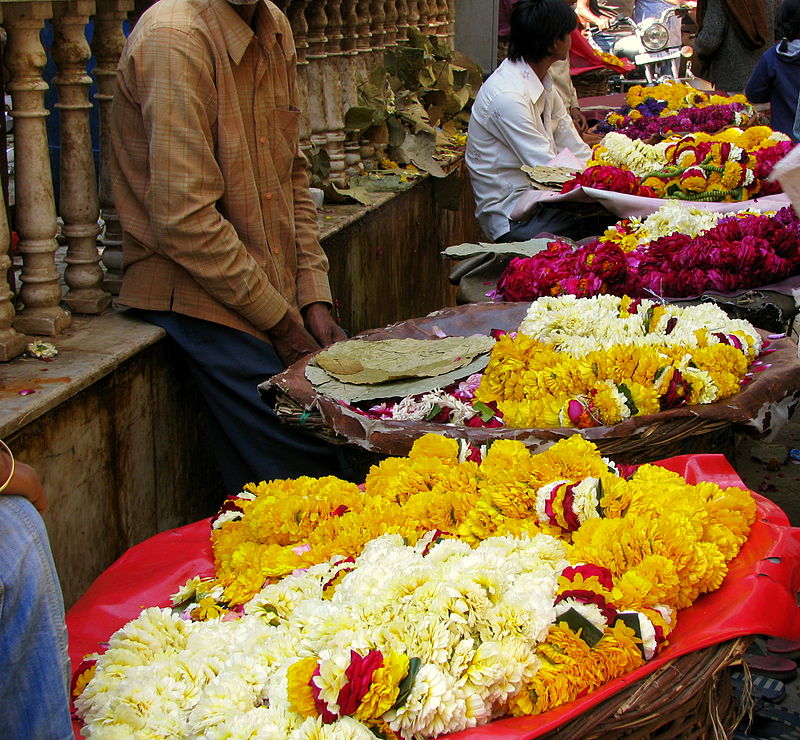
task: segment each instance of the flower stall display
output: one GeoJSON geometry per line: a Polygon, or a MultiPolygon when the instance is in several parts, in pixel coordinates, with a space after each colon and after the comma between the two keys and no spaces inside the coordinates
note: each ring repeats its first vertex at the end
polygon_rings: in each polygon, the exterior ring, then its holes
{"type": "Polygon", "coordinates": [[[694,132],[716,133],[730,127],[745,128],[758,120],[757,112],[743,95],[726,96],[705,93],[683,83],[673,81],[651,86],[634,86],[626,93],[626,104],[618,110],[610,112],[594,129],[603,134],[613,131],[633,139],[648,140],[677,132],[681,133],[694,132]]]}
{"type": "Polygon", "coordinates": [[[691,297],[710,291],[732,292],[775,283],[800,273],[800,220],[791,207],[763,213],[753,209],[724,213],[695,208],[688,204],[668,201],[650,217],[623,219],[599,237],[578,247],[564,240],[554,240],[541,252],[532,256],[514,258],[500,276],[496,289],[489,294],[494,300],[529,301],[545,296],[569,294],[585,297],[606,293],[635,296],[691,297]]]}
{"type": "Polygon", "coordinates": [[[683,307],[662,305],[650,300],[606,295],[590,298],[567,296],[539,299],[532,303],[517,332],[499,335],[485,370],[451,387],[372,406],[363,412],[381,418],[525,429],[555,427],[587,428],[614,425],[635,416],[655,414],[675,406],[711,403],[737,394],[752,361],[761,351],[762,337],[749,322],[731,319],[714,304],[683,307]]]}
{"type": "Polygon", "coordinates": [[[614,132],[607,134],[595,148],[585,170],[563,186],[562,192],[566,193],[580,186],[647,197],[713,202],[735,202],[780,192],[780,185],[766,180],[776,162],[788,153],[794,145],[787,136],[766,126],[756,126],[748,129],[730,128],[718,133],[674,134],[655,144],[629,138],[623,134],[614,132]]]}
{"type": "Polygon", "coordinates": [[[232,499],[214,522],[215,577],[191,579],[173,598],[173,609],[148,608],[112,636],[105,651],[81,669],[74,703],[89,738],[330,738],[419,740],[483,725],[499,717],[538,714],[583,696],[660,655],[681,620],[681,610],[719,588],[756,519],[756,503],[749,491],[705,481],[691,484],[679,474],[657,465],[622,469],[600,455],[592,444],[577,435],[536,456],[513,440],[501,440],[480,451],[434,434],[418,439],[408,457],[387,459],[370,470],[363,492],[340,481],[307,479],[286,499],[291,480],[263,483],[232,499]],[[297,568],[284,575],[272,570],[273,556],[281,552],[299,557],[297,568]],[[320,525],[342,536],[325,547],[308,539],[320,525]]]}

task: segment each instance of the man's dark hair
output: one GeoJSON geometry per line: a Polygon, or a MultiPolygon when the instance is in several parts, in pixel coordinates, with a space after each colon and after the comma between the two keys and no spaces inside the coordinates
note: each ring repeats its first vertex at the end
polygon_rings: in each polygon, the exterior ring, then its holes
{"type": "Polygon", "coordinates": [[[784,0],[778,11],[776,21],[776,38],[791,40],[800,39],[800,0],[784,0]]]}
{"type": "Polygon", "coordinates": [[[577,17],[575,11],[562,0],[518,0],[512,10],[510,18],[510,31],[508,57],[511,61],[523,60],[529,63],[541,61],[551,53],[554,42],[571,33],[577,26],[577,17]]]}

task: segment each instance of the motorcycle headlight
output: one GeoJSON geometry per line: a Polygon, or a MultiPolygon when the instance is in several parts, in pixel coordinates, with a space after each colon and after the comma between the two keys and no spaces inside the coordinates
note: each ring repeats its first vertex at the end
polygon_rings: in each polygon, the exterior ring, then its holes
{"type": "Polygon", "coordinates": [[[646,28],[642,35],[641,39],[644,46],[648,51],[659,51],[667,46],[669,39],[669,32],[666,26],[658,22],[654,22],[646,28]]]}

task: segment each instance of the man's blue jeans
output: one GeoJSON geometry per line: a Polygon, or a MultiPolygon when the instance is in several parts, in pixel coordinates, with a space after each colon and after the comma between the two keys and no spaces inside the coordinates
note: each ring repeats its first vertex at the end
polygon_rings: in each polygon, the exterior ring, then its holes
{"type": "Polygon", "coordinates": [[[5,740],[69,740],[73,737],[68,700],[69,663],[63,601],[43,521],[31,503],[23,497],[3,494],[0,498],[0,736],[5,740]]]}

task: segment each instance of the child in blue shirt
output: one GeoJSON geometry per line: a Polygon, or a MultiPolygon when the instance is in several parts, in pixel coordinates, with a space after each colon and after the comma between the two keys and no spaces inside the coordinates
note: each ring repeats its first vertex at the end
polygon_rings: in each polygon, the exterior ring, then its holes
{"type": "Polygon", "coordinates": [[[771,103],[771,127],[788,135],[797,143],[800,139],[800,0],[784,0],[778,11],[775,36],[781,39],[778,43],[763,54],[752,73],[744,91],[746,96],[753,103],[771,103]]]}

